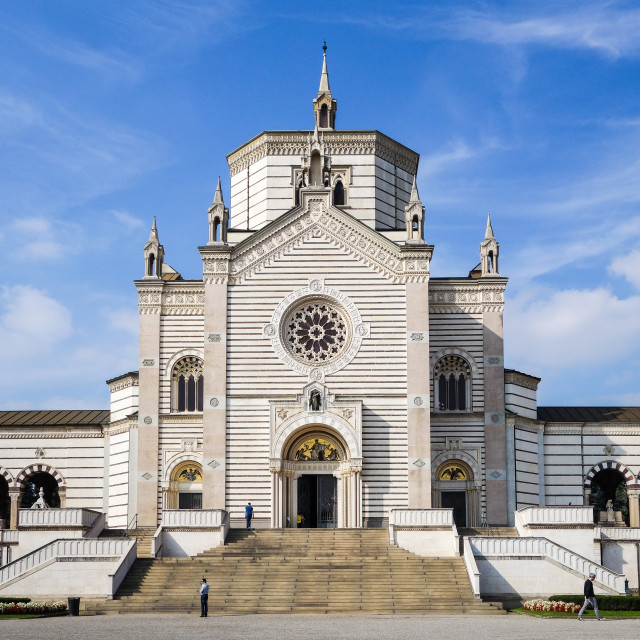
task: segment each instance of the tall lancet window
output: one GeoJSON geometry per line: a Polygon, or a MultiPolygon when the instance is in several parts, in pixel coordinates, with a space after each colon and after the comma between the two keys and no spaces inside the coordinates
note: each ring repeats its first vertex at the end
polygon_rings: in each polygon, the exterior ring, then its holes
{"type": "Polygon", "coordinates": [[[344,187],[342,181],[338,180],[335,184],[334,188],[333,197],[333,204],[337,206],[345,206],[345,192],[344,187]]]}
{"type": "Polygon", "coordinates": [[[466,411],[471,410],[470,386],[471,380],[471,371],[469,363],[462,357],[455,355],[449,355],[439,359],[435,366],[433,375],[436,404],[439,411],[466,411]]]}
{"type": "Polygon", "coordinates": [[[172,399],[171,404],[173,412],[199,412],[203,411],[203,386],[204,382],[202,361],[198,358],[194,356],[187,356],[182,358],[174,365],[172,373],[172,399]]]}
{"type": "Polygon", "coordinates": [[[328,112],[328,108],[326,104],[323,104],[320,110],[320,125],[319,123],[320,128],[328,128],[329,126],[328,112]]]}

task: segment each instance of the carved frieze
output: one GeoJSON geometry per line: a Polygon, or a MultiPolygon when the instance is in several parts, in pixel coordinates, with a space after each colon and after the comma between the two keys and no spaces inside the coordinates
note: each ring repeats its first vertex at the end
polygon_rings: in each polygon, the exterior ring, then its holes
{"type": "MultiPolygon", "coordinates": [[[[323,137],[326,152],[331,156],[350,155],[374,155],[383,159],[412,175],[416,174],[418,163],[418,154],[378,132],[339,132],[325,131],[323,137]]],[[[308,149],[310,132],[266,132],[229,155],[228,159],[231,176],[235,175],[257,161],[267,156],[302,156],[308,149]]]]}

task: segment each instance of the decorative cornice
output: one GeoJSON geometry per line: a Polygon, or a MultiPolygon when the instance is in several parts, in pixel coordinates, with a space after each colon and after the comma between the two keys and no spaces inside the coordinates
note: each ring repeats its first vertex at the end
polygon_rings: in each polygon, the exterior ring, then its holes
{"type": "MultiPolygon", "coordinates": [[[[349,155],[375,155],[412,175],[416,175],[419,156],[410,149],[377,131],[326,131],[322,133],[326,152],[332,156],[349,155]]],[[[231,176],[235,175],[252,164],[267,156],[302,156],[308,150],[309,140],[313,132],[302,131],[300,132],[264,132],[227,156],[231,176]]]]}
{"type": "Polygon", "coordinates": [[[430,313],[468,313],[501,312],[504,308],[504,293],[506,286],[506,280],[499,283],[494,282],[490,285],[478,279],[463,283],[445,283],[430,281],[429,308],[430,313]]]}
{"type": "Polygon", "coordinates": [[[204,282],[191,282],[187,285],[183,284],[171,284],[170,282],[163,292],[162,297],[162,315],[203,315],[205,298],[204,289],[204,282]]]}
{"type": "Polygon", "coordinates": [[[71,431],[66,431],[67,427],[61,427],[61,431],[25,431],[23,426],[20,430],[0,430],[0,439],[30,439],[81,438],[104,438],[104,431],[89,431],[85,432],[71,431]]]}
{"type": "Polygon", "coordinates": [[[587,425],[585,423],[565,424],[552,423],[554,424],[545,423],[544,426],[544,433],[550,435],[604,435],[608,436],[623,435],[635,436],[640,435],[640,424],[636,423],[630,424],[605,424],[601,423],[597,424],[591,423],[587,425]]]}
{"type": "Polygon", "coordinates": [[[134,386],[139,386],[139,379],[137,374],[133,374],[123,378],[120,378],[113,382],[108,385],[111,393],[125,389],[134,386]]]}
{"type": "Polygon", "coordinates": [[[505,370],[505,384],[512,384],[535,391],[537,390],[540,379],[514,370],[505,370]]]}
{"type": "Polygon", "coordinates": [[[159,424],[192,424],[201,427],[203,414],[201,413],[192,413],[185,415],[159,415],[159,424]]]}
{"type": "Polygon", "coordinates": [[[152,282],[136,281],[135,284],[139,294],[139,310],[140,314],[156,314],[160,313],[161,308],[163,287],[165,283],[156,281],[152,282]]]}

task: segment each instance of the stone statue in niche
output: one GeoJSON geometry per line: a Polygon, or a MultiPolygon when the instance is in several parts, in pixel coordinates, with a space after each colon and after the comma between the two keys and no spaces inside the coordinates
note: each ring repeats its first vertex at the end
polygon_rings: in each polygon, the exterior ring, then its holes
{"type": "Polygon", "coordinates": [[[615,520],[615,516],[614,512],[613,503],[611,499],[609,499],[606,503],[607,518],[609,522],[614,522],[615,520]]]}
{"type": "Polygon", "coordinates": [[[309,397],[309,411],[321,411],[322,407],[322,396],[318,390],[313,390],[309,397]]]}
{"type": "Polygon", "coordinates": [[[38,498],[31,507],[33,509],[46,509],[50,508],[44,499],[44,492],[42,487],[40,487],[39,490],[38,498]]]}

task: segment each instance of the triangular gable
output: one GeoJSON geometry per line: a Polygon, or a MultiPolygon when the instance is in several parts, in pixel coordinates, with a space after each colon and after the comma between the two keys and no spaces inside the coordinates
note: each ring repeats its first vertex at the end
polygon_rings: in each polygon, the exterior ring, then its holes
{"type": "Polygon", "coordinates": [[[290,249],[301,244],[307,239],[325,237],[393,282],[428,278],[431,247],[425,246],[418,250],[415,246],[407,248],[397,245],[352,216],[330,205],[330,194],[323,190],[313,191],[301,191],[302,204],[286,213],[256,232],[232,249],[229,267],[229,283],[238,283],[260,270],[290,249]]]}

